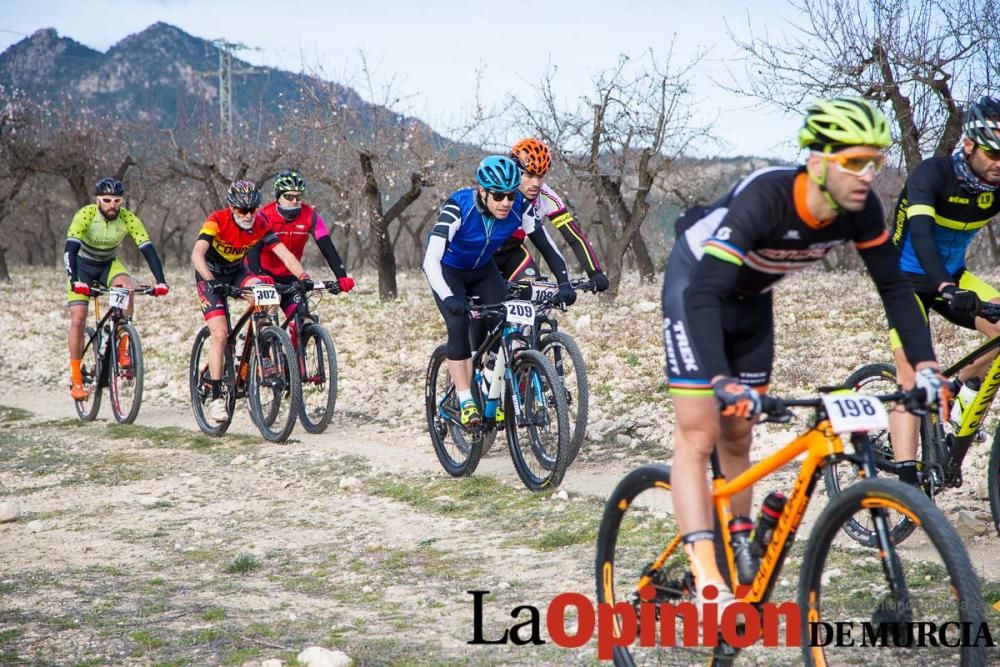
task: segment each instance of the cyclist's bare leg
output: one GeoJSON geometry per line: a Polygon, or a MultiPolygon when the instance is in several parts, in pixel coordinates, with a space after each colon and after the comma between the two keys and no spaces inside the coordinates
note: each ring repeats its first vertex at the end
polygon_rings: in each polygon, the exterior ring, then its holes
{"type": "MultiPolygon", "coordinates": [[[[732,479],[741,473],[750,468],[751,464],[749,455],[752,442],[752,427],[754,422],[743,418],[721,417],[721,430],[718,442],[718,454],[723,473],[727,479],[732,479]]],[[[733,515],[750,516],[752,499],[752,486],[731,498],[733,515]]]]}
{"type": "MultiPolygon", "coordinates": [[[[133,290],[137,288],[137,282],[128,274],[123,273],[115,276],[111,279],[110,284],[111,287],[124,287],[133,290]]],[[[134,297],[129,299],[129,304],[125,314],[129,317],[131,317],[134,311],[134,297]]]]}
{"type": "MultiPolygon", "coordinates": [[[[895,459],[899,461],[910,461],[917,459],[919,417],[908,412],[899,405],[889,411],[891,441],[895,459]]],[[[897,382],[905,389],[910,389],[914,386],[915,372],[912,366],[906,358],[903,348],[899,347],[893,350],[897,382]]]]}
{"type": "MultiPolygon", "coordinates": [[[[713,396],[683,396],[673,395],[676,423],[674,437],[674,452],[671,472],[672,498],[685,500],[674,504],[674,511],[681,534],[688,535],[705,532],[711,534],[713,530],[713,524],[708,476],[708,467],[711,453],[721,434],[720,415],[713,396]]],[[[686,546],[692,562],[692,568],[700,586],[707,581],[725,581],[715,562],[714,542],[710,539],[705,539],[686,546]]]]}
{"type": "MultiPolygon", "coordinates": [[[[959,379],[963,382],[970,378],[976,378],[981,379],[985,377],[986,372],[998,353],[997,349],[983,356],[959,371],[957,375],[959,379]]],[[[989,338],[993,338],[1000,335],[1000,323],[993,323],[978,316],[975,320],[976,329],[989,338]]],[[[990,303],[1000,303],[1000,299],[993,299],[990,303]]]]}
{"type": "Polygon", "coordinates": [[[83,349],[83,337],[88,311],[89,301],[78,301],[69,304],[69,312],[70,324],[68,338],[68,343],[70,359],[78,361],[82,359],[83,349]]]}
{"type": "Polygon", "coordinates": [[[472,370],[472,357],[462,360],[457,360],[447,359],[448,370],[457,391],[464,391],[469,390],[471,386],[472,370]]]}
{"type": "Polygon", "coordinates": [[[228,334],[228,328],[225,316],[217,316],[208,319],[206,323],[210,332],[210,344],[208,357],[209,367],[209,378],[214,381],[222,380],[223,374],[224,351],[228,334]]]}

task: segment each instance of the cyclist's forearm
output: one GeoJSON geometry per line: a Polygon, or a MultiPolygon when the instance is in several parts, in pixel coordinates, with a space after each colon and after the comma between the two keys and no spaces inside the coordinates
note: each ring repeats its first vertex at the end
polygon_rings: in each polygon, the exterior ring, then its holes
{"type": "Polygon", "coordinates": [[[907,358],[914,367],[921,362],[936,360],[925,315],[921,309],[909,282],[899,269],[897,263],[898,259],[894,247],[886,242],[879,245],[859,251],[883,303],[890,327],[895,328],[901,340],[907,358]]]}
{"type": "Polygon", "coordinates": [[[943,260],[933,233],[934,220],[928,215],[919,215],[909,219],[911,242],[920,265],[936,285],[953,282],[943,260]]]}
{"type": "Polygon", "coordinates": [[[690,344],[698,349],[704,365],[700,372],[707,378],[733,375],[724,353],[725,347],[722,319],[722,298],[734,293],[733,286],[738,283],[741,266],[706,254],[699,262],[692,274],[690,284],[684,295],[689,340],[690,344]]]}
{"type": "Polygon", "coordinates": [[[441,263],[447,242],[442,236],[432,235],[429,240],[422,267],[424,272],[433,291],[442,301],[448,297],[454,295],[444,278],[441,263]]]}
{"type": "Polygon", "coordinates": [[[347,277],[347,272],[343,262],[332,241],[329,236],[316,237],[316,243],[330,268],[338,278],[347,277]]]}
{"type": "Polygon", "coordinates": [[[551,221],[560,232],[567,243],[573,251],[579,262],[587,274],[591,276],[596,272],[601,271],[601,267],[590,241],[577,224],[575,218],[568,212],[564,212],[551,221]]]}
{"type": "Polygon", "coordinates": [[[158,284],[166,284],[163,267],[161,261],[155,248],[150,241],[139,246],[139,250],[142,252],[153,275],[158,284]]]}
{"type": "Polygon", "coordinates": [[[298,278],[306,274],[305,269],[291,251],[282,243],[274,244],[273,250],[274,254],[279,258],[292,274],[298,278]]]}
{"type": "Polygon", "coordinates": [[[194,267],[199,276],[205,280],[212,280],[214,275],[208,266],[206,259],[206,254],[209,246],[207,241],[203,239],[199,239],[196,243],[191,256],[191,260],[194,267]]]}
{"type": "Polygon", "coordinates": [[[79,277],[78,272],[78,255],[81,247],[81,243],[78,239],[68,238],[64,250],[64,267],[70,282],[77,282],[79,277]]]}
{"type": "Polygon", "coordinates": [[[547,264],[555,275],[558,283],[563,284],[569,283],[569,279],[568,272],[565,261],[552,241],[546,230],[542,226],[538,226],[528,234],[529,237],[542,254],[547,264]]]}

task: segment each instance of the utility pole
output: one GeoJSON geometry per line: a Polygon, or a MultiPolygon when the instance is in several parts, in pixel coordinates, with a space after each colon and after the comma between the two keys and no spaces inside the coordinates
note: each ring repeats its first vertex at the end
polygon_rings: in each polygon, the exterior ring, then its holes
{"type": "Polygon", "coordinates": [[[218,49],[219,59],[219,69],[215,72],[204,72],[198,73],[204,76],[218,76],[218,88],[220,119],[220,137],[225,138],[231,137],[233,128],[232,105],[233,87],[232,74],[252,74],[259,73],[257,69],[252,67],[239,69],[233,69],[233,55],[236,51],[253,50],[259,52],[259,48],[251,47],[241,43],[236,43],[220,38],[210,42],[218,49]]]}

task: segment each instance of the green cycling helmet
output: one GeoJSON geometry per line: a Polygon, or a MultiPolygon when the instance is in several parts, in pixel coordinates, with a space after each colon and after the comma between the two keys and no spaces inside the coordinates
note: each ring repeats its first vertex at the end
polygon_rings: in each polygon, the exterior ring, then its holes
{"type": "Polygon", "coordinates": [[[844,97],[817,101],[807,109],[803,126],[799,133],[799,146],[821,151],[828,152],[855,145],[872,146],[882,149],[887,148],[892,142],[887,119],[876,107],[865,99],[844,97]]]}
{"type": "Polygon", "coordinates": [[[306,188],[305,180],[297,171],[291,170],[286,170],[279,173],[274,177],[273,188],[276,198],[285,192],[293,191],[298,192],[304,192],[306,188]]]}

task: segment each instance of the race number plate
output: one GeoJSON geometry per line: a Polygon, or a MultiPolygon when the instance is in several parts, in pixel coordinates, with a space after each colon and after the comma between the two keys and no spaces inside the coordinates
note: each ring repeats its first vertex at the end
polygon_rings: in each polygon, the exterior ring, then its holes
{"type": "Polygon", "coordinates": [[[540,303],[547,300],[551,300],[558,292],[558,287],[557,283],[537,281],[532,283],[531,282],[532,292],[531,300],[536,303],[540,303]]]}
{"type": "Polygon", "coordinates": [[[254,294],[254,298],[256,306],[276,306],[280,304],[280,298],[277,291],[273,285],[262,285],[258,284],[252,286],[254,294]]]}
{"type": "Polygon", "coordinates": [[[519,325],[533,325],[535,322],[535,307],[530,301],[516,300],[503,302],[507,312],[506,319],[508,323],[519,325]]]}
{"type": "Polygon", "coordinates": [[[125,288],[119,288],[111,288],[109,294],[109,303],[111,307],[125,310],[128,306],[130,294],[129,290],[125,288]]]}
{"type": "Polygon", "coordinates": [[[823,401],[833,430],[838,433],[855,432],[867,432],[887,429],[889,427],[888,414],[882,402],[870,396],[848,391],[822,395],[823,401]]]}

